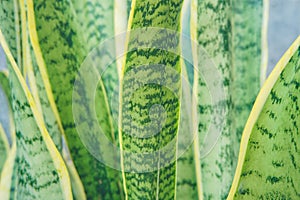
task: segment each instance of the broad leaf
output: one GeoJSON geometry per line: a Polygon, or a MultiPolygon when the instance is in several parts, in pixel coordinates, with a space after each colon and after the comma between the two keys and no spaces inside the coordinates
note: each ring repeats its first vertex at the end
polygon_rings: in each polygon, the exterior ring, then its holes
{"type": "Polygon", "coordinates": [[[244,130],[241,143],[238,164],[231,190],[228,199],[299,199],[300,197],[300,133],[299,129],[300,123],[299,105],[300,91],[300,36],[281,59],[270,75],[260,92],[257,98],[244,130]]]}
{"type": "MultiPolygon", "coordinates": [[[[100,162],[88,152],[78,135],[73,117],[72,108],[72,100],[73,84],[79,68],[91,47],[83,44],[89,43],[84,39],[90,39],[97,45],[98,38],[94,38],[89,35],[85,38],[84,30],[80,26],[80,21],[74,13],[70,1],[63,1],[58,3],[57,1],[35,1],[33,6],[32,1],[28,1],[28,16],[31,34],[36,30],[37,34],[33,42],[33,47],[40,46],[40,55],[36,57],[44,60],[45,71],[40,73],[48,75],[53,94],[54,100],[57,106],[71,154],[72,159],[77,169],[86,191],[88,199],[120,199],[122,194],[119,182],[118,172],[106,166],[100,162]]],[[[110,135],[113,133],[110,121],[110,115],[105,94],[105,89],[101,83],[95,96],[97,104],[96,111],[99,117],[98,120],[106,133],[110,135]]],[[[88,119],[79,122],[83,124],[89,124],[88,119]]],[[[83,17],[88,17],[89,22],[93,22],[90,16],[83,15],[83,17]]],[[[77,97],[84,97],[84,94],[73,94],[77,97]]],[[[74,2],[75,9],[78,10],[76,3],[80,4],[82,2],[74,2]]],[[[100,8],[99,2],[94,2],[97,7],[100,8]]],[[[115,67],[115,75],[117,79],[117,71],[115,67]]],[[[89,134],[89,128],[84,130],[89,134]]],[[[107,10],[108,14],[113,10],[107,10]]],[[[111,4],[108,1],[104,4],[111,4]]],[[[95,15],[100,13],[90,13],[95,15]]],[[[94,31],[93,26],[90,31],[94,31]]],[[[94,1],[86,1],[88,3],[94,1]]],[[[87,33],[92,33],[87,30],[87,33]]]]}
{"type": "Polygon", "coordinates": [[[63,161],[48,133],[27,86],[16,63],[15,62],[1,31],[0,32],[0,43],[4,50],[11,65],[8,66],[10,73],[10,82],[12,90],[12,100],[13,110],[16,128],[16,143],[18,147],[17,154],[17,189],[14,195],[16,199],[31,199],[35,198],[42,199],[47,198],[68,199],[72,199],[71,188],[68,173],[63,161]]]}

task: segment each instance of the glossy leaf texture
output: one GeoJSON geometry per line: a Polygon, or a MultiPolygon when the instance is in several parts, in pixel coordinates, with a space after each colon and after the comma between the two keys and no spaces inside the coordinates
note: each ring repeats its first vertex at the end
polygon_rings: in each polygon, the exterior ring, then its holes
{"type": "Polygon", "coordinates": [[[299,107],[300,89],[299,91],[300,73],[300,36],[297,39],[281,59],[272,72],[261,90],[257,98],[244,130],[241,144],[238,164],[231,190],[228,199],[292,199],[299,199],[300,195],[300,172],[300,154],[299,150],[300,146],[299,141],[300,141],[299,122],[300,122],[299,107]]]}
{"type": "Polygon", "coordinates": [[[0,41],[6,55],[11,65],[7,65],[10,72],[9,78],[12,91],[12,100],[13,110],[16,128],[16,144],[18,147],[16,154],[17,170],[16,183],[15,187],[18,188],[14,194],[14,199],[30,199],[37,198],[41,199],[45,198],[72,199],[71,188],[68,175],[67,170],[61,157],[47,131],[40,115],[23,77],[12,55],[1,31],[0,32],[0,41]]]}
{"type": "Polygon", "coordinates": [[[125,190],[126,199],[174,199],[175,194],[176,176],[176,157],[177,135],[179,123],[179,118],[181,87],[180,38],[179,33],[181,29],[180,16],[183,1],[179,0],[163,1],[147,1],[137,0],[132,2],[131,10],[128,25],[129,35],[127,39],[128,44],[125,64],[121,74],[120,111],[119,119],[120,129],[121,162],[123,169],[123,182],[125,190]],[[171,30],[171,32],[166,31],[166,29],[171,30]]]}
{"type": "MultiPolygon", "coordinates": [[[[72,99],[73,85],[79,68],[91,47],[86,46],[87,42],[86,37],[96,42],[99,38],[93,38],[89,35],[85,35],[83,30],[77,17],[82,15],[74,13],[72,2],[68,1],[57,2],[55,1],[35,1],[33,5],[31,0],[27,2],[31,2],[32,10],[28,11],[30,22],[35,22],[36,26],[31,30],[37,30],[38,43],[44,60],[47,75],[48,75],[54,98],[63,126],[73,162],[83,183],[88,199],[118,199],[122,198],[121,186],[119,182],[118,172],[108,167],[101,163],[87,151],[79,137],[74,122],[72,111],[72,99]]],[[[105,89],[101,83],[97,90],[95,102],[97,102],[96,111],[99,117],[98,121],[104,129],[106,134],[111,135],[112,129],[110,121],[110,115],[106,99],[105,89]]],[[[92,18],[83,14],[83,17],[88,17],[87,22],[92,23],[92,18]]],[[[81,125],[88,124],[88,119],[83,119],[81,125]]],[[[106,22],[102,17],[96,23],[106,22]]],[[[103,9],[95,2],[98,7],[94,9],[103,9]]],[[[113,12],[109,6],[107,12],[113,12]]],[[[78,94],[77,97],[84,96],[84,94],[78,94]]],[[[74,5],[75,9],[79,11],[79,8],[74,5]]],[[[108,1],[103,4],[111,4],[108,1]]],[[[98,24],[98,29],[102,24],[98,24]]],[[[86,129],[88,135],[89,128],[86,129]]],[[[73,2],[77,4],[82,2],[73,2]]],[[[92,14],[101,14],[97,12],[92,14]]],[[[99,33],[102,38],[104,36],[99,33]]],[[[112,21],[114,19],[107,19],[112,21]]]]}

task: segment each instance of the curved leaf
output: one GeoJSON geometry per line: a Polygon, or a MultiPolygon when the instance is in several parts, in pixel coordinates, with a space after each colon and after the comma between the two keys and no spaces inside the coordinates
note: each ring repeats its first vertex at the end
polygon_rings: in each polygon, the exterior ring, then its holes
{"type": "Polygon", "coordinates": [[[299,88],[300,84],[300,36],[297,39],[281,59],[272,72],[260,92],[257,98],[244,130],[241,143],[238,164],[231,190],[228,199],[300,199],[300,142],[300,132],[299,128],[300,124],[299,104],[300,92],[299,88]]]}
{"type": "Polygon", "coordinates": [[[13,111],[16,124],[16,141],[19,148],[17,152],[17,189],[15,196],[17,198],[28,199],[37,198],[41,199],[45,198],[72,199],[71,189],[67,170],[61,157],[49,135],[44,125],[36,106],[23,78],[15,62],[1,31],[0,32],[0,42],[12,66],[9,65],[10,77],[10,82],[12,90],[13,111]]]}

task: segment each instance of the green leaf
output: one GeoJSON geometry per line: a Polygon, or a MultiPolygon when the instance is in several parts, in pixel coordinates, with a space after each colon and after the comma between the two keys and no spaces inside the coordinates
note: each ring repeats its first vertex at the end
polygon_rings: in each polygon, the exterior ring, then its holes
{"type": "Polygon", "coordinates": [[[9,106],[9,113],[8,113],[10,120],[10,136],[12,143],[10,150],[9,148],[7,154],[7,158],[3,166],[3,168],[1,172],[0,187],[0,195],[2,199],[13,199],[14,197],[17,178],[17,167],[15,163],[16,163],[16,148],[17,150],[16,143],[15,126],[14,124],[12,110],[12,98],[10,85],[8,75],[9,77],[8,71],[4,70],[6,71],[0,71],[0,85],[2,88],[7,98],[9,106]]]}
{"type": "Polygon", "coordinates": [[[226,199],[231,183],[236,165],[239,144],[242,131],[256,96],[260,87],[260,81],[261,71],[265,71],[266,63],[265,35],[266,31],[262,27],[265,22],[263,19],[264,10],[262,0],[252,1],[224,1],[207,0],[194,2],[197,11],[196,25],[191,27],[197,30],[196,35],[198,44],[198,58],[196,58],[199,62],[197,66],[205,72],[199,76],[198,83],[198,102],[199,136],[202,153],[201,165],[204,199],[226,199]],[[224,93],[224,97],[216,102],[212,102],[220,95],[218,91],[212,89],[209,85],[215,82],[218,75],[221,88],[224,93]],[[216,69],[217,73],[209,74],[204,74],[209,65],[210,70],[216,69]],[[199,54],[199,51],[203,48],[207,55],[208,63],[206,61],[206,55],[199,54]],[[224,119],[217,119],[216,116],[222,115],[224,112],[224,119]],[[215,144],[209,142],[209,139],[214,139],[215,144]],[[220,137],[213,137],[219,133],[220,137]]]}
{"type": "MultiPolygon", "coordinates": [[[[234,107],[234,116],[238,116],[234,120],[237,137],[237,142],[239,143],[241,138],[242,132],[261,85],[263,84],[266,76],[267,61],[267,52],[265,38],[267,24],[263,24],[265,20],[265,10],[268,5],[264,0],[241,1],[235,0],[232,4],[233,25],[232,29],[233,51],[233,64],[231,72],[234,79],[231,90],[234,107]]],[[[238,146],[235,147],[236,154],[238,154],[238,146]]]]}
{"type": "Polygon", "coordinates": [[[12,103],[11,95],[11,91],[9,83],[8,75],[8,71],[6,70],[2,70],[4,71],[0,71],[0,86],[3,91],[4,92],[6,97],[7,97],[7,101],[11,110],[12,106],[11,101],[12,103]]]}
{"type": "Polygon", "coordinates": [[[73,196],[75,200],[83,200],[87,199],[86,196],[83,185],[76,169],[73,162],[72,161],[69,156],[70,154],[70,152],[66,149],[68,148],[63,148],[63,157],[65,161],[70,177],[70,179],[72,187],[73,196]]]}
{"type": "MultiPolygon", "coordinates": [[[[82,181],[86,191],[88,199],[118,199],[122,198],[122,194],[119,182],[119,176],[117,171],[106,166],[100,162],[88,152],[78,135],[74,121],[72,111],[72,100],[73,84],[79,68],[88,52],[90,47],[83,44],[87,43],[86,38],[91,39],[91,41],[96,41],[94,45],[98,44],[95,38],[85,37],[84,32],[80,26],[77,16],[82,16],[74,14],[70,0],[61,2],[53,1],[35,1],[34,6],[32,1],[28,1],[28,18],[30,25],[30,34],[37,36],[31,38],[34,47],[41,47],[34,50],[37,58],[44,67],[39,67],[42,75],[46,74],[48,75],[53,94],[53,98],[57,106],[71,154],[72,159],[82,181]]],[[[105,129],[105,133],[111,134],[112,130],[110,119],[110,115],[105,93],[105,89],[101,83],[95,96],[97,104],[96,112],[100,118],[98,120],[105,129]]],[[[82,125],[91,123],[89,121],[81,120],[82,125]]],[[[81,94],[73,94],[77,97],[83,96],[81,94]]],[[[117,80],[117,69],[115,68],[115,75],[117,80]]],[[[88,135],[90,127],[86,129],[88,135]]],[[[110,13],[113,10],[106,10],[110,13]]],[[[102,20],[106,23],[105,19],[98,19],[102,20]]],[[[104,4],[110,4],[108,1],[104,4]]],[[[100,39],[105,36],[101,35],[100,39]]],[[[100,6],[96,3],[95,5],[100,6]]]]}
{"type": "MultiPolygon", "coordinates": [[[[0,123],[0,156],[1,154],[0,159],[0,172],[2,172],[3,167],[8,155],[9,151],[9,145],[8,140],[6,134],[3,129],[2,125],[0,123]]],[[[1,179],[1,175],[0,177],[1,179]]]]}
{"type": "Polygon", "coordinates": [[[16,150],[17,152],[16,140],[14,139],[6,161],[3,167],[3,169],[1,173],[0,188],[0,195],[2,199],[6,200],[11,199],[15,199],[15,195],[17,194],[16,190],[17,184],[17,175],[18,177],[17,171],[18,169],[16,163],[16,150]]]}
{"type": "Polygon", "coordinates": [[[194,107],[196,102],[192,90],[196,88],[193,84],[194,80],[194,76],[199,74],[194,73],[194,69],[192,61],[192,43],[194,42],[193,38],[190,38],[190,25],[192,13],[192,0],[186,0],[183,4],[181,18],[182,30],[182,50],[184,61],[182,64],[182,91],[180,115],[180,119],[178,141],[178,148],[184,150],[183,154],[178,150],[177,168],[177,172],[176,199],[202,199],[202,190],[200,160],[200,147],[199,145],[197,123],[193,123],[196,121],[197,111],[194,107]]]}
{"type": "Polygon", "coordinates": [[[3,34],[7,40],[9,46],[12,52],[14,58],[17,62],[18,66],[22,67],[21,62],[22,62],[21,57],[21,33],[20,35],[21,31],[20,11],[18,3],[18,0],[1,0],[0,3],[0,20],[1,22],[0,27],[3,32],[3,34]]]}
{"type": "Polygon", "coordinates": [[[174,199],[176,182],[176,153],[177,135],[179,123],[180,98],[181,94],[181,72],[179,34],[181,29],[180,18],[182,3],[180,0],[163,1],[147,1],[138,0],[132,2],[131,10],[128,24],[128,28],[131,32],[128,38],[128,44],[126,60],[121,76],[120,107],[120,128],[119,132],[121,151],[121,162],[123,169],[123,182],[125,190],[126,199],[174,199]],[[160,29],[153,29],[152,27],[162,28],[160,29]],[[171,30],[171,34],[165,29],[171,30]],[[171,48],[174,52],[169,52],[171,48]]]}
{"type": "Polygon", "coordinates": [[[200,149],[202,150],[201,157],[201,169],[203,188],[204,199],[226,199],[231,183],[235,167],[236,157],[234,150],[234,146],[238,146],[233,122],[232,107],[232,97],[231,92],[232,76],[231,78],[232,54],[231,40],[232,30],[230,16],[230,11],[231,5],[229,0],[215,1],[217,0],[196,0],[193,5],[196,12],[195,16],[196,20],[195,24],[190,27],[194,33],[198,45],[196,51],[197,55],[194,58],[194,65],[203,71],[211,70],[216,72],[198,75],[198,89],[196,90],[198,94],[198,107],[197,105],[199,125],[198,125],[200,149]],[[214,90],[208,85],[215,84],[216,80],[219,88],[224,94],[222,98],[217,98],[220,96],[219,91],[214,90]],[[220,115],[224,115],[220,120],[215,117],[220,115]],[[213,138],[219,134],[220,133],[219,137],[213,138]],[[210,144],[209,139],[213,140],[210,144]],[[208,55],[203,55],[204,52],[208,55]]]}
{"type": "Polygon", "coordinates": [[[17,189],[14,195],[16,199],[43,199],[47,198],[68,199],[72,199],[72,196],[68,173],[63,161],[48,133],[27,86],[16,63],[15,62],[2,33],[0,30],[0,43],[4,50],[11,65],[8,66],[10,73],[10,82],[12,90],[12,102],[16,128],[16,143],[18,147],[17,154],[17,189]]]}
{"type": "Polygon", "coordinates": [[[242,138],[237,169],[228,199],[300,199],[300,151],[300,133],[299,129],[300,123],[299,104],[300,92],[299,88],[300,82],[300,37],[299,37],[287,51],[276,66],[258,95],[244,130],[242,138]]]}

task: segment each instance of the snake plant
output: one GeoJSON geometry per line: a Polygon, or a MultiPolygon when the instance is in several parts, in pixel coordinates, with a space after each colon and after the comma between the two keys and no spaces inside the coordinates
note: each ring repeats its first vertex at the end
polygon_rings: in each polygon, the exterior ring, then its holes
{"type": "Polygon", "coordinates": [[[300,38],[298,38],[282,58],[266,81],[267,40],[266,35],[269,2],[265,0],[160,0],[84,0],[80,1],[68,0],[0,0],[0,43],[5,53],[7,69],[0,72],[0,86],[7,97],[10,123],[0,125],[0,199],[104,199],[108,200],[133,199],[300,199],[300,131],[299,100],[300,38]]]}

